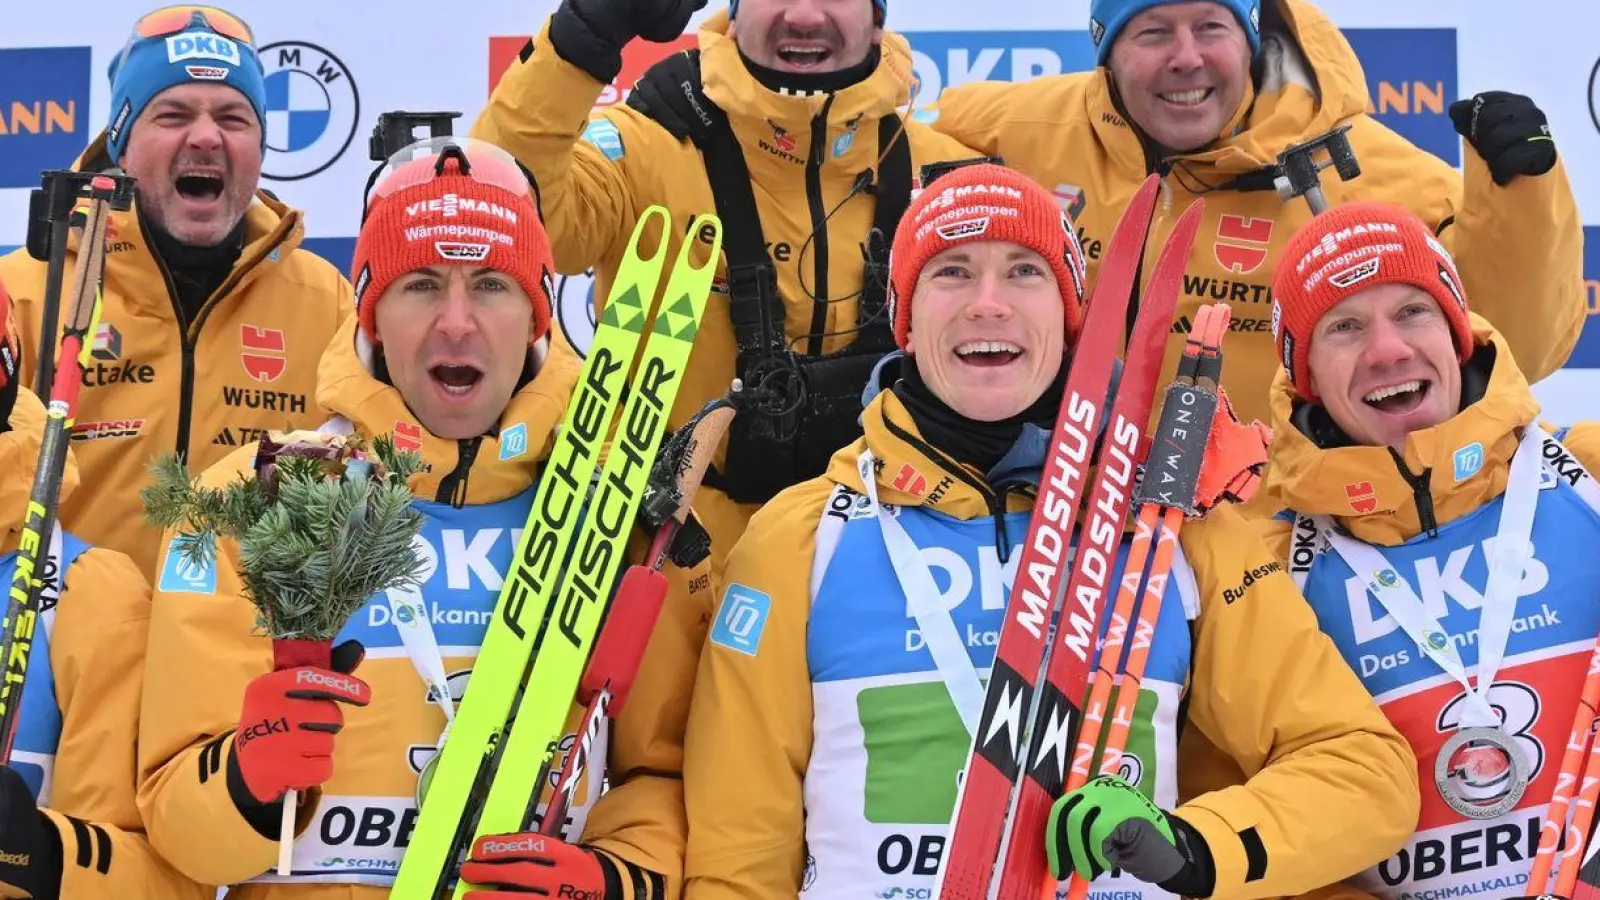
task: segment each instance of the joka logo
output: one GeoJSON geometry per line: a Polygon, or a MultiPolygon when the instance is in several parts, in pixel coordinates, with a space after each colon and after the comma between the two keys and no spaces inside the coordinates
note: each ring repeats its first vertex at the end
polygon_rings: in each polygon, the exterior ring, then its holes
{"type": "Polygon", "coordinates": [[[241,362],[246,373],[255,380],[262,382],[273,382],[282,376],[287,367],[285,334],[282,330],[262,328],[246,324],[240,326],[241,362]]]}
{"type": "Polygon", "coordinates": [[[397,450],[413,452],[421,452],[423,444],[423,433],[420,425],[416,423],[396,420],[394,431],[394,445],[397,450]]]}
{"type": "Polygon", "coordinates": [[[91,100],[92,50],[88,47],[60,47],[54,48],[0,49],[0,188],[38,187],[41,170],[60,167],[64,161],[73,159],[88,142],[87,122],[91,100]]]}
{"type": "MultiPolygon", "coordinates": [[[[632,41],[623,49],[621,71],[601,93],[594,106],[597,110],[624,102],[636,82],[650,67],[674,53],[697,48],[699,39],[693,32],[666,43],[655,43],[648,41],[632,41]]],[[[492,92],[505,72],[520,58],[525,60],[532,50],[531,38],[526,35],[512,36],[494,36],[490,38],[488,57],[488,73],[486,97],[492,92]]]]}
{"type": "Polygon", "coordinates": [[[926,480],[915,467],[906,462],[903,466],[893,482],[894,487],[904,493],[920,497],[926,492],[927,486],[926,480]]]}
{"type": "Polygon", "coordinates": [[[1267,259],[1268,248],[1274,228],[1274,220],[1225,214],[1219,217],[1214,253],[1217,263],[1224,269],[1238,275],[1248,274],[1257,270],[1267,259]]]}
{"type": "Polygon", "coordinates": [[[318,45],[298,41],[285,41],[262,46],[258,52],[266,73],[266,131],[267,153],[262,166],[262,177],[283,182],[305,179],[324,171],[341,157],[353,139],[360,116],[359,94],[350,71],[336,56],[318,45]]]}

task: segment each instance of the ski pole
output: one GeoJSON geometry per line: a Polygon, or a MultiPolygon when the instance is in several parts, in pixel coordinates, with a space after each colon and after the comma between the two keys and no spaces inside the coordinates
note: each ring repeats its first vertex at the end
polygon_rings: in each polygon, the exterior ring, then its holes
{"type": "Polygon", "coordinates": [[[1183,277],[1206,202],[1198,198],[1180,215],[1157,257],[1137,312],[1109,414],[1102,427],[1105,437],[1096,458],[1093,485],[1088,491],[1070,578],[1065,586],[1062,619],[1048,652],[1037,709],[1032,721],[1024,768],[1001,849],[998,900],[1028,900],[1054,889],[1042,842],[1024,837],[1043,833],[1052,803],[1060,796],[1068,777],[1071,751],[1068,742],[1077,718],[1073,705],[1083,694],[1091,674],[1093,644],[1110,598],[1109,577],[1129,514],[1141,456],[1183,277]]]}
{"type": "Polygon", "coordinates": [[[41,187],[33,190],[30,196],[30,218],[26,246],[30,256],[47,264],[44,296],[42,300],[42,321],[39,336],[39,357],[33,387],[34,394],[42,398],[47,396],[54,376],[55,343],[58,332],[62,286],[71,229],[71,214],[81,193],[96,175],[72,170],[48,170],[41,173],[41,187]]]}
{"type": "Polygon", "coordinates": [[[0,640],[0,659],[5,660],[5,678],[0,684],[0,763],[10,762],[43,587],[41,563],[56,525],[60,490],[80,386],[90,349],[86,339],[94,328],[98,315],[105,246],[104,236],[111,208],[126,209],[132,198],[131,176],[96,176],[71,213],[72,226],[83,229],[73,275],[70,312],[61,339],[61,365],[56,368],[48,402],[47,419],[20,538],[19,552],[0,640]]]}
{"type": "MultiPolygon", "coordinates": [[[[579,685],[577,699],[587,705],[583,726],[567,759],[538,830],[548,836],[559,836],[578,784],[589,762],[599,730],[606,721],[622,713],[666,597],[668,583],[662,572],[674,540],[687,518],[706,471],[736,412],[732,404],[714,400],[680,431],[685,437],[681,444],[675,437],[657,460],[671,486],[646,498],[646,518],[652,518],[650,507],[667,510],[667,518],[659,524],[642,564],[631,565],[624,573],[579,685]]],[[[532,821],[541,791],[533,791],[525,820],[532,821]]],[[[542,775],[535,784],[544,784],[542,775]]]]}
{"type": "Polygon", "coordinates": [[[1590,658],[1589,667],[1552,794],[1541,829],[1541,836],[1528,884],[1530,895],[1544,894],[1557,857],[1556,852],[1564,833],[1567,841],[1567,851],[1561,855],[1564,860],[1574,858],[1581,851],[1584,835],[1566,827],[1569,807],[1573,800],[1581,762],[1592,738],[1592,727],[1600,701],[1600,640],[1597,641],[1590,658]]]}
{"type": "MultiPolygon", "coordinates": [[[[1188,513],[1194,511],[1206,438],[1217,407],[1217,386],[1220,375],[1220,346],[1230,315],[1225,303],[1201,306],[1179,363],[1178,375],[1169,389],[1138,493],[1138,520],[1124,568],[1074,756],[1069,791],[1087,782],[1089,760],[1093,759],[1111,692],[1116,689],[1116,701],[1098,770],[1101,775],[1117,773],[1126,744],[1181,528],[1188,513]],[[1121,659],[1129,621],[1133,619],[1136,599],[1138,614],[1125,665],[1121,659]],[[1197,437],[1188,433],[1197,428],[1205,430],[1197,437]],[[1147,560],[1151,562],[1148,577],[1143,577],[1147,560]]],[[[1089,879],[1069,877],[1069,900],[1084,900],[1088,895],[1089,879]]],[[[1056,887],[1047,884],[1046,889],[1052,897],[1056,887]]]]}

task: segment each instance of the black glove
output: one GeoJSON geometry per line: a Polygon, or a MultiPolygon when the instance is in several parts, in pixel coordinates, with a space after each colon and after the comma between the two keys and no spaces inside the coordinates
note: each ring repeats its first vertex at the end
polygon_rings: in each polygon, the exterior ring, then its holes
{"type": "Polygon", "coordinates": [[[53,824],[38,810],[35,798],[21,775],[8,766],[0,766],[0,885],[23,891],[36,900],[59,900],[62,875],[62,850],[60,838],[53,824]]]}
{"type": "Polygon", "coordinates": [[[622,48],[637,36],[656,43],[668,43],[682,35],[694,13],[705,6],[706,0],[564,0],[551,18],[550,39],[560,57],[583,70],[601,83],[610,83],[620,73],[622,48]]]}
{"type": "Polygon", "coordinates": [[[1449,114],[1457,132],[1467,140],[1488,165],[1496,185],[1504,186],[1519,175],[1537,176],[1548,172],[1556,164],[1557,154],[1545,115],[1531,99],[1523,95],[1491,90],[1451,104],[1449,114]]]}

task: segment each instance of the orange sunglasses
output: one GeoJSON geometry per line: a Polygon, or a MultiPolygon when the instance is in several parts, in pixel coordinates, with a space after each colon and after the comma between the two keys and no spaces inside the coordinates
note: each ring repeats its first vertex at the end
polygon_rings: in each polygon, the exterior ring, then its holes
{"type": "Polygon", "coordinates": [[[214,6],[194,5],[174,5],[153,11],[140,18],[134,25],[134,36],[141,38],[161,37],[182,32],[193,26],[197,17],[206,26],[224,36],[254,46],[253,31],[242,19],[231,13],[214,6]]]}

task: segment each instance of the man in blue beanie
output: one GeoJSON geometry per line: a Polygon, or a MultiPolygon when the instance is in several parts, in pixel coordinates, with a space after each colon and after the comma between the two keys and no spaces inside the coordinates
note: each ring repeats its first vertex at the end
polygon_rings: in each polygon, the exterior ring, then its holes
{"type": "MultiPolygon", "coordinates": [[[[215,6],[181,5],[154,10],[136,20],[129,40],[108,65],[112,96],[106,128],[73,165],[81,171],[121,170],[137,178],[134,208],[111,216],[100,326],[95,336],[94,363],[83,384],[73,445],[84,486],[61,505],[62,522],[93,544],[126,553],[154,584],[161,532],[145,523],[138,493],[146,480],[148,459],[163,452],[184,452],[191,467],[205,467],[266,428],[315,428],[326,420],[314,403],[316,361],[354,305],[352,288],[336,268],[301,247],[304,217],[259,188],[269,91],[249,25],[215,6]]],[[[60,335],[42,333],[46,265],[20,250],[0,259],[0,276],[12,294],[29,369],[39,365],[41,347],[52,347],[60,335]]]]}
{"type": "MultiPolygon", "coordinates": [[[[1586,313],[1581,218],[1544,114],[1529,97],[1491,90],[1459,101],[1448,112],[1463,141],[1461,172],[1392,131],[1375,118],[1361,64],[1340,30],[1310,0],[1091,0],[1089,28],[1098,66],[1094,71],[1044,77],[1023,83],[981,82],[947,89],[939,99],[934,127],[982,153],[999,156],[1055,191],[1080,228],[1092,279],[1121,209],[1148,174],[1159,173],[1165,181],[1164,199],[1150,230],[1153,248],[1164,240],[1177,216],[1199,195],[1207,200],[1199,248],[1189,261],[1178,315],[1185,322],[1203,302],[1233,303],[1226,386],[1241,418],[1268,418],[1269,385],[1278,366],[1272,343],[1269,293],[1280,247],[1313,215],[1304,201],[1281,202],[1274,189],[1278,155],[1343,125],[1363,173],[1347,183],[1327,174],[1322,181],[1329,204],[1369,200],[1403,206],[1427,223],[1458,261],[1466,292],[1490,304],[1476,309],[1500,329],[1519,366],[1535,381],[1560,367],[1574,347],[1586,313]]],[[[1185,335],[1174,333],[1167,349],[1167,372],[1174,371],[1185,335]]]]}

